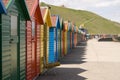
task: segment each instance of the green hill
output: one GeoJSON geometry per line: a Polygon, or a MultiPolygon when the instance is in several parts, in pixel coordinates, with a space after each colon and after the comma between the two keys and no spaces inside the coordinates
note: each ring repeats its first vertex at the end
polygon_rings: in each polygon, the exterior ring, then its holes
{"type": "Polygon", "coordinates": [[[76,25],[78,26],[82,24],[84,24],[84,28],[88,29],[89,33],[96,34],[119,34],[120,32],[120,23],[114,22],[104,18],[94,13],[88,11],[82,10],[76,10],[63,7],[50,5],[43,3],[41,3],[41,6],[45,6],[47,5],[51,7],[51,14],[56,14],[58,15],[65,20],[69,20],[75,22],[76,25]]]}

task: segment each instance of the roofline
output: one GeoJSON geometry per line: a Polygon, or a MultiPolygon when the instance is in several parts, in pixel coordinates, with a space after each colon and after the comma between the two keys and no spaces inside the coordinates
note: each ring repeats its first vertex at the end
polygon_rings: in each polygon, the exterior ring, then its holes
{"type": "MultiPolygon", "coordinates": [[[[48,6],[45,13],[45,16],[43,18],[45,24],[48,14],[50,18],[50,22],[49,26],[51,27],[52,25],[50,12],[48,6]]],[[[43,8],[43,7],[42,6],[42,8],[43,8]]]]}
{"type": "Polygon", "coordinates": [[[60,26],[63,31],[64,22],[65,21],[61,18],[60,22],[60,26]]]}
{"type": "Polygon", "coordinates": [[[51,25],[54,27],[56,27],[59,20],[59,22],[60,22],[59,18],[60,20],[59,15],[50,15],[52,16],[50,17],[55,16],[57,17],[56,21],[55,25],[56,24],[55,26],[51,25]]]}
{"type": "Polygon", "coordinates": [[[16,1],[14,0],[9,0],[8,4],[4,7],[6,7],[7,10],[8,8],[13,1],[16,1]]]}
{"type": "MultiPolygon", "coordinates": [[[[25,18],[28,20],[30,20],[30,17],[29,12],[26,5],[26,1],[24,0],[19,0],[17,1],[21,3],[20,4],[24,5],[22,7],[21,5],[23,12],[24,10],[25,18]],[[24,9],[24,7],[25,7],[25,8],[24,9]]],[[[9,0],[8,4],[4,7],[6,7],[7,10],[14,1],[15,3],[15,0],[9,0]]]]}
{"type": "Polygon", "coordinates": [[[33,8],[30,12],[29,10],[30,16],[32,16],[33,17],[37,8],[39,5],[38,1],[39,2],[38,0],[35,0],[35,5],[34,3],[35,8],[33,8]]]}
{"type": "Polygon", "coordinates": [[[24,10],[26,11],[24,13],[27,14],[25,15],[26,19],[29,20],[32,19],[30,18],[30,14],[29,14],[28,8],[27,8],[27,5],[25,0],[21,0],[21,1],[19,0],[21,2],[22,5],[24,5],[22,6],[23,12],[24,10]],[[23,6],[25,6],[23,7],[23,6]],[[24,8],[25,7],[25,9],[24,8]],[[26,15],[28,15],[26,16],[26,15]],[[26,10],[25,9],[26,9],[26,10]]]}
{"type": "Polygon", "coordinates": [[[1,13],[7,14],[7,12],[5,6],[2,1],[3,0],[0,0],[0,2],[2,6],[3,12],[1,13]]]}

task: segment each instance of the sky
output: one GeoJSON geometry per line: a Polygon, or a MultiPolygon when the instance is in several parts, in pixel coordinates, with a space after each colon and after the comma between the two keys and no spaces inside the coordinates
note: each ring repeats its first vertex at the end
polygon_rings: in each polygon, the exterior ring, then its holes
{"type": "Polygon", "coordinates": [[[80,10],[85,10],[93,12],[97,14],[113,21],[116,21],[120,23],[120,0],[40,0],[40,2],[44,2],[49,4],[58,6],[63,5],[69,8],[80,10]]]}

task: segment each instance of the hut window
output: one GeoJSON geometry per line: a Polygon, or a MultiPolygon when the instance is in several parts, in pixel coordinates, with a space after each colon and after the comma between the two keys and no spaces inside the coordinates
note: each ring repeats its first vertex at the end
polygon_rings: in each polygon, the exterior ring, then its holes
{"type": "Polygon", "coordinates": [[[11,35],[17,35],[17,24],[18,26],[17,21],[18,23],[17,19],[18,20],[17,17],[18,16],[15,16],[11,15],[11,35]]]}
{"type": "Polygon", "coordinates": [[[35,23],[36,22],[32,21],[32,37],[36,36],[35,35],[35,23]]]}

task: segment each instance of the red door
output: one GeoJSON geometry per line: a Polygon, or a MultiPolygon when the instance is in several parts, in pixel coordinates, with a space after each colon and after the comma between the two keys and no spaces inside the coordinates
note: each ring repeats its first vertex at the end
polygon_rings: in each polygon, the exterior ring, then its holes
{"type": "Polygon", "coordinates": [[[35,44],[36,48],[35,47],[36,52],[35,50],[36,56],[36,74],[39,75],[40,71],[40,25],[36,23],[36,32],[35,30],[36,34],[35,32],[36,36],[36,38],[35,42],[36,40],[35,44]]]}
{"type": "Polygon", "coordinates": [[[31,30],[32,25],[31,21],[27,21],[26,24],[26,80],[32,80],[32,28],[31,30]]]}
{"type": "Polygon", "coordinates": [[[36,25],[35,21],[32,21],[32,73],[33,79],[36,75],[36,40],[35,31],[36,33],[35,29],[36,25]]]}
{"type": "Polygon", "coordinates": [[[32,69],[33,74],[33,77],[37,76],[38,74],[39,76],[40,70],[40,26],[37,22],[37,21],[34,22],[33,20],[32,25],[32,60],[33,64],[32,62],[33,70],[32,69]]]}

